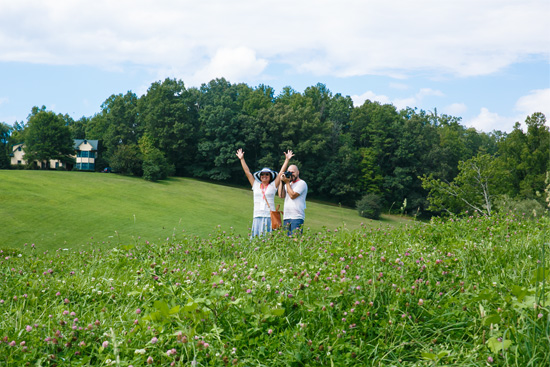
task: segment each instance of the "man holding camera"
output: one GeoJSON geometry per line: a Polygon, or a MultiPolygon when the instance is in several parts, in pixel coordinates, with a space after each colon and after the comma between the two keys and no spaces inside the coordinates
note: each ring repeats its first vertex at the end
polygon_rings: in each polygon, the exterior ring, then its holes
{"type": "Polygon", "coordinates": [[[308,188],[306,182],[299,178],[299,171],[297,165],[291,165],[288,169],[288,171],[280,174],[281,181],[279,185],[279,197],[284,198],[284,209],[283,222],[288,231],[288,235],[292,235],[297,230],[302,234],[302,227],[305,218],[306,200],[307,192],[308,188]]]}

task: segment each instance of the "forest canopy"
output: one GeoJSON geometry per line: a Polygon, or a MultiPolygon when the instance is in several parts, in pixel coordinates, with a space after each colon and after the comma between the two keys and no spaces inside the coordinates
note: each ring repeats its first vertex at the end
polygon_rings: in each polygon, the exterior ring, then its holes
{"type": "Polygon", "coordinates": [[[236,149],[243,148],[252,171],[266,166],[277,169],[284,159],[282,152],[292,148],[302,177],[307,180],[311,196],[351,207],[366,195],[376,195],[384,209],[422,215],[467,210],[479,205],[478,210],[490,215],[493,206],[509,207],[512,203],[531,202],[530,208],[544,210],[549,192],[547,174],[550,170],[550,135],[545,115],[535,112],[525,120],[527,128],[523,131],[518,122],[511,133],[496,131],[487,133],[463,126],[459,117],[410,108],[399,110],[394,106],[368,100],[360,106],[354,106],[351,97],[334,94],[322,83],[306,88],[302,94],[288,86],[276,97],[273,88],[266,85],[251,87],[245,84],[233,84],[223,78],[213,80],[199,88],[186,88],[183,81],[174,79],[154,82],[141,98],[132,92],[108,96],[96,115],[75,120],[68,116],[35,107],[27,122],[16,122],[14,126],[0,123],[0,168],[8,168],[12,145],[24,142],[36,145],[41,141],[33,127],[38,125],[37,113],[46,114],[51,124],[59,129],[60,124],[68,129],[72,139],[100,140],[96,170],[116,166],[128,173],[154,180],[172,175],[192,177],[234,184],[244,185],[246,181],[235,155],[236,149]],[[486,187],[479,180],[486,179],[486,187]]]}

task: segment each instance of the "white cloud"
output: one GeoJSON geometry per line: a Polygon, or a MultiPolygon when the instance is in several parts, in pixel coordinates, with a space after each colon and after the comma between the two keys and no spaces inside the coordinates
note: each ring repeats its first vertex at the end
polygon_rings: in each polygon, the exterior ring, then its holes
{"type": "Polygon", "coordinates": [[[223,77],[232,82],[244,81],[256,77],[262,73],[266,67],[268,63],[265,59],[258,59],[254,51],[244,47],[232,49],[225,48],[218,50],[209,63],[203,68],[197,71],[194,76],[190,80],[191,84],[197,86],[204,82],[223,77]]]}
{"type": "Polygon", "coordinates": [[[453,116],[460,116],[467,111],[468,108],[467,108],[466,104],[462,103],[453,103],[443,108],[442,112],[445,114],[453,116]]]}
{"type": "Polygon", "coordinates": [[[444,96],[444,93],[438,90],[434,90],[430,88],[421,88],[419,92],[415,96],[417,100],[421,100],[429,96],[435,96],[440,97],[444,96]]]}
{"type": "Polygon", "coordinates": [[[408,107],[412,108],[416,107],[417,99],[414,97],[408,97],[406,98],[397,98],[393,100],[393,104],[399,109],[404,109],[408,107]]]}
{"type": "Polygon", "coordinates": [[[393,89],[402,90],[406,90],[410,88],[409,85],[402,83],[391,82],[390,84],[389,82],[389,87],[393,89]]]}
{"type": "Polygon", "coordinates": [[[360,95],[355,95],[351,96],[355,106],[361,105],[368,99],[372,101],[377,101],[383,104],[392,104],[398,109],[403,109],[409,107],[413,108],[426,97],[434,96],[438,97],[445,96],[441,91],[428,88],[421,88],[418,92],[411,96],[406,96],[408,97],[390,99],[388,96],[383,95],[379,95],[372,91],[368,91],[360,95]]]}
{"type": "Polygon", "coordinates": [[[523,96],[519,98],[515,105],[515,110],[521,113],[521,114],[530,115],[536,112],[540,112],[544,113],[548,120],[550,117],[550,88],[546,89],[533,90],[529,95],[523,96]]]}
{"type": "Polygon", "coordinates": [[[547,119],[546,125],[550,127],[550,123],[549,119],[550,113],[550,89],[531,90],[531,93],[518,99],[515,105],[515,110],[519,112],[514,116],[507,117],[501,116],[497,113],[490,112],[487,108],[482,108],[479,115],[466,122],[466,126],[475,128],[487,132],[495,130],[499,130],[507,132],[511,132],[516,122],[519,122],[522,128],[525,129],[525,119],[530,115],[536,112],[540,112],[544,113],[547,119]]]}
{"type": "Polygon", "coordinates": [[[487,0],[474,3],[460,0],[439,1],[423,0],[412,2],[408,0],[371,1],[343,0],[336,2],[325,0],[290,0],[268,1],[246,0],[212,0],[208,1],[168,0],[157,2],[142,0],[61,0],[55,1],[20,0],[0,2],[0,61],[77,65],[92,65],[115,69],[130,63],[158,70],[169,69],[184,70],[187,76],[215,73],[226,68],[241,77],[243,71],[222,63],[220,50],[247,49],[256,55],[250,62],[255,74],[261,69],[262,61],[284,65],[297,72],[312,72],[320,75],[351,76],[371,74],[404,76],[410,71],[431,70],[434,76],[447,73],[463,76],[491,74],[511,64],[532,56],[548,57],[548,32],[549,8],[544,0],[487,0]]]}
{"type": "Polygon", "coordinates": [[[479,115],[471,119],[464,124],[468,127],[472,127],[479,131],[490,132],[496,130],[510,132],[513,128],[515,122],[513,118],[508,118],[499,116],[498,113],[494,113],[490,112],[487,108],[483,107],[480,111],[479,115]]]}
{"type": "Polygon", "coordinates": [[[382,104],[390,104],[391,102],[389,98],[387,96],[383,95],[378,95],[376,94],[372,91],[368,91],[360,95],[352,95],[351,98],[354,104],[354,106],[359,106],[363,105],[366,100],[375,101],[376,101],[382,104]]]}

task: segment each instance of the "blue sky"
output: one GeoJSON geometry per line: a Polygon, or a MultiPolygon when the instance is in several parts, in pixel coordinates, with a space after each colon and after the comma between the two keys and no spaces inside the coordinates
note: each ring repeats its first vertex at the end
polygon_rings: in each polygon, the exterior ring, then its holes
{"type": "Polygon", "coordinates": [[[70,114],[74,119],[99,113],[101,104],[111,95],[133,91],[140,97],[153,82],[169,77],[183,80],[187,87],[197,87],[217,77],[224,77],[232,83],[244,82],[253,87],[263,83],[273,87],[278,94],[285,85],[300,91],[319,82],[324,84],[333,92],[351,96],[357,106],[367,99],[394,104],[397,108],[412,107],[461,117],[463,125],[487,132],[492,130],[511,131],[515,121],[522,123],[527,115],[540,111],[550,118],[550,2],[546,0],[429,0],[386,0],[382,1],[356,0],[284,0],[274,1],[252,0],[153,0],[82,1],[76,0],[41,1],[35,0],[0,0],[0,121],[12,124],[16,121],[25,121],[33,106],[43,106],[57,113],[70,114]]]}

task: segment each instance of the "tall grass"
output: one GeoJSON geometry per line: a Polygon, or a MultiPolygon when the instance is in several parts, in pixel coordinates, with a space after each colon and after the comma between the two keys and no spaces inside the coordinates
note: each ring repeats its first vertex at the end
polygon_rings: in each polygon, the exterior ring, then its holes
{"type": "Polygon", "coordinates": [[[49,251],[28,245],[18,251],[1,254],[0,265],[0,365],[101,366],[157,365],[164,366],[436,366],[550,366],[550,301],[548,260],[542,252],[550,241],[548,230],[550,222],[546,216],[531,222],[514,213],[490,218],[474,216],[456,220],[435,220],[428,224],[410,223],[402,228],[390,227],[306,231],[302,237],[290,238],[278,233],[273,236],[251,240],[223,227],[202,238],[182,233],[160,242],[132,241],[112,247],[94,243],[86,249],[49,251]]]}

